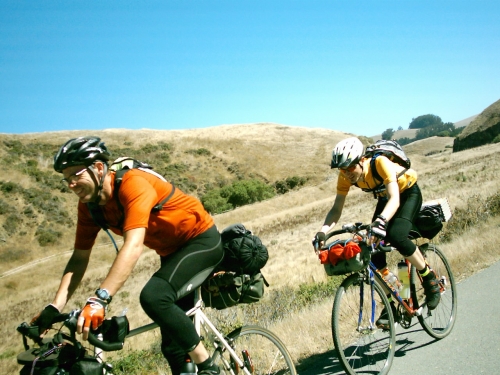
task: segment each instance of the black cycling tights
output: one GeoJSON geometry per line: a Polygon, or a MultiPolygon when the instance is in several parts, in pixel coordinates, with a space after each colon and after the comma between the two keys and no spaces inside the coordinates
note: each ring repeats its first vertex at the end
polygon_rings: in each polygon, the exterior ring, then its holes
{"type": "Polygon", "coordinates": [[[211,274],[213,270],[222,259],[223,251],[219,233],[215,226],[186,243],[183,247],[171,255],[161,258],[161,268],[155,273],[142,290],[140,300],[143,309],[152,320],[159,325],[162,336],[162,352],[169,363],[173,374],[179,374],[181,366],[184,362],[187,352],[192,351],[201,341],[190,318],[184,313],[194,305],[194,290],[211,274]]]}
{"type": "MultiPolygon", "coordinates": [[[[405,257],[412,256],[416,249],[416,246],[408,237],[413,225],[413,220],[420,209],[422,204],[422,196],[420,190],[416,183],[412,187],[404,191],[400,196],[400,205],[392,219],[388,222],[386,240],[394,247],[405,257]]],[[[372,261],[379,270],[387,266],[386,253],[381,252],[372,256],[372,261]]],[[[387,201],[379,199],[375,211],[372,221],[383,211],[387,201]]]]}

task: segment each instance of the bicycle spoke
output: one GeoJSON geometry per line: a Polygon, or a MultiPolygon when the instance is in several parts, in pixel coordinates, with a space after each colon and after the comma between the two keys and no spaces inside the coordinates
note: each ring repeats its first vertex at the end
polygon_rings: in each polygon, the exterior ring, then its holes
{"type": "MultiPolygon", "coordinates": [[[[228,335],[228,341],[235,352],[245,364],[245,368],[250,368],[251,375],[296,375],[295,367],[291,358],[283,343],[271,332],[261,327],[253,326],[245,326],[228,335]]],[[[236,364],[226,349],[214,354],[214,361],[223,369],[225,369],[227,374],[231,374],[230,369],[223,363],[233,363],[233,369],[236,364]]],[[[239,372],[234,371],[235,374],[243,374],[243,369],[239,369],[239,372]]]]}
{"type": "Polygon", "coordinates": [[[418,317],[420,323],[426,332],[434,338],[441,339],[447,336],[451,331],[455,323],[457,308],[457,293],[454,278],[448,262],[441,250],[432,244],[422,246],[421,249],[428,263],[434,271],[440,281],[441,293],[441,298],[439,304],[435,310],[429,311],[424,303],[425,297],[421,282],[414,267],[412,267],[411,277],[412,289],[412,298],[417,301],[417,306],[423,306],[422,315],[418,317]]]}
{"type": "Polygon", "coordinates": [[[353,275],[343,282],[336,295],[332,313],[332,332],[333,338],[340,362],[348,374],[366,373],[373,374],[386,374],[391,366],[395,351],[395,328],[389,303],[382,290],[376,283],[374,291],[375,311],[372,311],[372,299],[369,285],[364,285],[363,299],[360,298],[360,291],[359,275],[353,275]],[[377,328],[372,320],[372,316],[378,317],[384,307],[388,308],[390,316],[389,329],[385,330],[377,328]],[[362,305],[362,313],[360,313],[362,305]]]}

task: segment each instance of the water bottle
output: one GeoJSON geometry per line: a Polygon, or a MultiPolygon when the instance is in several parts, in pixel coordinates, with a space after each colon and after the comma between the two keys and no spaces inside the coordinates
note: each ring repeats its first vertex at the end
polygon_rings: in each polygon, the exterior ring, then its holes
{"type": "Polygon", "coordinates": [[[387,283],[393,287],[394,287],[398,292],[401,286],[398,279],[396,275],[394,275],[386,266],[381,272],[382,276],[387,283]]]}
{"type": "Polygon", "coordinates": [[[401,284],[400,295],[403,299],[409,299],[410,297],[410,288],[409,277],[408,268],[406,262],[402,259],[398,264],[398,274],[399,280],[401,284]]]}
{"type": "Polygon", "coordinates": [[[192,362],[190,358],[186,358],[185,362],[181,369],[180,375],[195,375],[197,374],[196,365],[192,362]]]}

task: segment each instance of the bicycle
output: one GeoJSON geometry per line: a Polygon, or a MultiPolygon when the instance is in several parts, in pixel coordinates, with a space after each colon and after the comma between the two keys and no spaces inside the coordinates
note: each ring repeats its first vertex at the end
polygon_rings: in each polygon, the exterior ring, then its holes
{"type": "MultiPolygon", "coordinates": [[[[203,341],[213,360],[221,369],[221,374],[232,375],[244,374],[249,375],[296,375],[296,370],[292,358],[284,344],[276,335],[266,328],[253,325],[243,326],[226,335],[222,334],[209,319],[203,310],[205,306],[201,298],[201,286],[195,290],[195,306],[185,313],[191,317],[198,333],[203,341]]],[[[121,350],[126,339],[159,327],[155,322],[128,331],[128,321],[125,316],[106,319],[104,324],[96,331],[89,333],[88,342],[95,347],[92,351],[85,347],[76,339],[76,323],[81,310],[74,310],[68,314],[62,314],[54,320],[54,324],[58,322],[64,322],[55,337],[46,339],[42,342],[38,335],[38,327],[23,323],[18,327],[18,331],[23,334],[23,340],[26,351],[18,355],[18,363],[25,364],[37,358],[30,367],[34,368],[40,359],[55,362],[61,353],[65,354],[63,360],[57,365],[64,371],[70,371],[71,367],[79,360],[95,363],[95,367],[99,369],[94,373],[112,375],[112,365],[104,361],[103,352],[121,350]],[[27,342],[28,337],[37,343],[39,347],[46,347],[42,353],[38,348],[30,349],[27,342]],[[120,340],[120,334],[126,325],[126,332],[120,340]],[[69,330],[69,334],[61,332],[64,327],[69,330]]],[[[70,372],[61,372],[62,375],[70,372]]]]}
{"type": "MultiPolygon", "coordinates": [[[[428,243],[418,246],[440,281],[441,293],[441,301],[435,310],[427,310],[421,279],[415,267],[405,260],[409,275],[410,295],[408,299],[403,299],[396,288],[387,283],[370,259],[371,255],[379,251],[390,252],[394,249],[389,246],[369,246],[365,243],[370,236],[370,224],[356,223],[345,225],[339,230],[328,233],[326,239],[345,234],[352,235],[351,241],[356,242],[363,249],[357,259],[363,259],[360,268],[346,273],[352,273],[343,280],[335,295],[332,311],[332,336],[340,362],[347,374],[387,374],[392,364],[396,348],[395,332],[397,323],[405,329],[410,328],[413,317],[417,317],[421,326],[428,334],[436,339],[441,339],[450,334],[455,322],[457,310],[457,293],[455,281],[447,259],[441,250],[433,244],[428,243]],[[388,326],[376,328],[375,321],[384,307],[388,313],[388,326]],[[394,317],[387,294],[397,306],[394,317]]],[[[323,246],[323,250],[347,240],[338,239],[323,246]]],[[[410,233],[410,239],[416,240],[422,236],[415,230],[410,233]]]]}

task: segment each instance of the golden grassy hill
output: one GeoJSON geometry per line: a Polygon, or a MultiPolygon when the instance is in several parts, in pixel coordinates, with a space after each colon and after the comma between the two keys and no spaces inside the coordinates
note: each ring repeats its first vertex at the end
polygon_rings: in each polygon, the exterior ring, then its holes
{"type": "MultiPolygon", "coordinates": [[[[294,175],[308,176],[308,183],[301,189],[215,216],[219,229],[239,221],[259,236],[269,248],[270,258],[263,272],[271,285],[263,301],[253,307],[265,306],[273,292],[303,284],[324,282],[327,278],[312,249],[311,238],[321,225],[325,215],[333,202],[337,172],[328,167],[333,146],[348,134],[329,130],[292,127],[275,124],[248,124],[179,131],[133,130],[116,129],[90,132],[104,139],[110,148],[123,150],[164,142],[171,144],[169,165],[182,165],[177,176],[196,182],[195,196],[207,182],[230,181],[241,176],[258,178],[271,182],[294,175]],[[201,149],[210,151],[200,153],[192,152],[201,149]]],[[[0,200],[15,208],[21,217],[24,234],[18,233],[11,235],[0,230],[0,297],[2,301],[0,335],[5,338],[0,345],[0,374],[14,374],[19,371],[14,358],[21,349],[21,338],[14,332],[16,325],[32,316],[53,297],[69,254],[74,228],[69,222],[58,225],[65,228],[60,241],[54,246],[40,247],[32,236],[37,226],[43,225],[44,215],[36,210],[29,215],[23,213],[29,203],[25,195],[12,195],[0,190],[0,200]]],[[[500,144],[488,145],[452,154],[453,138],[432,137],[404,146],[418,174],[425,201],[447,196],[454,211],[465,210],[472,219],[478,218],[479,207],[487,199],[498,192],[499,177],[490,171],[500,168],[500,144]]],[[[7,180],[17,184],[27,191],[43,193],[39,188],[37,178],[29,173],[28,159],[36,160],[38,169],[51,176],[51,156],[67,138],[90,134],[84,131],[13,135],[0,134],[0,157],[10,162],[1,164],[2,187],[7,180]],[[12,154],[13,143],[24,153],[16,159],[12,154]]],[[[331,348],[329,320],[324,318],[331,308],[331,298],[323,304],[305,309],[289,303],[288,308],[296,308],[292,314],[272,328],[285,342],[296,360],[331,348]],[[298,331],[302,339],[297,341],[298,331]]],[[[479,268],[485,267],[499,257],[489,245],[500,233],[499,223],[485,216],[474,229],[465,228],[450,242],[440,245],[449,257],[459,279],[479,268]]],[[[156,270],[158,259],[154,252],[146,250],[128,281],[113,300],[113,314],[128,306],[132,328],[149,321],[138,307],[137,297],[146,280],[156,270]]],[[[71,309],[82,304],[106,273],[114,257],[114,250],[105,234],[94,249],[89,270],[83,282],[67,308],[71,309]]],[[[376,203],[369,194],[354,191],[349,195],[341,222],[368,221],[376,203]]],[[[71,194],[48,188],[49,195],[73,217],[76,200],[71,194]]],[[[147,348],[158,338],[153,334],[132,342],[126,350],[147,348]]],[[[7,224],[6,214],[0,214],[0,228],[7,224]]],[[[234,320],[233,311],[225,311],[225,320],[234,320]]]]}

